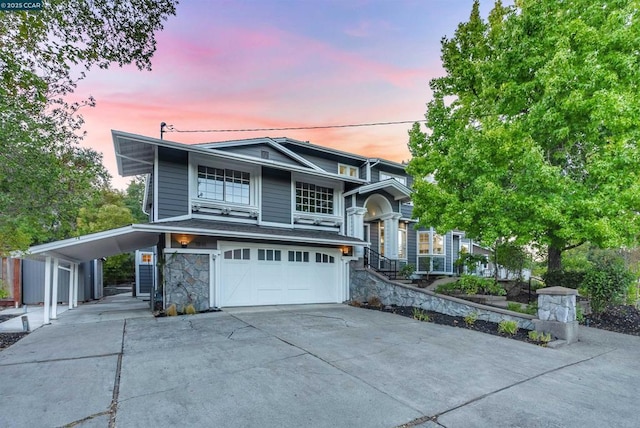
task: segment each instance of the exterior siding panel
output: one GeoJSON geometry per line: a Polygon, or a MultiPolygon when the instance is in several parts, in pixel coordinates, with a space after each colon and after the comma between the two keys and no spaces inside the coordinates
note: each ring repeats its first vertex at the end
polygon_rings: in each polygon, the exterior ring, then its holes
{"type": "Polygon", "coordinates": [[[253,157],[259,159],[263,159],[263,152],[268,152],[268,157],[267,159],[292,165],[302,166],[302,164],[270,146],[266,144],[259,144],[257,145],[230,147],[219,149],[228,152],[253,157]]]}
{"type": "Polygon", "coordinates": [[[291,223],[291,203],[292,199],[291,192],[291,176],[290,172],[263,167],[262,174],[262,220],[266,222],[271,222],[289,224],[291,223]]]}
{"type": "Polygon", "coordinates": [[[158,175],[158,218],[161,219],[185,215],[189,214],[189,191],[188,168],[188,156],[186,152],[171,149],[159,148],[158,175]]]}

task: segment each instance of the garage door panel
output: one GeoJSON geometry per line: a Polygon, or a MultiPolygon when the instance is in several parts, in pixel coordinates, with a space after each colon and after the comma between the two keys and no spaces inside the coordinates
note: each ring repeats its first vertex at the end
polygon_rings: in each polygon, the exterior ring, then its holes
{"type": "Polygon", "coordinates": [[[340,278],[340,251],[332,249],[316,249],[311,247],[265,246],[253,244],[221,243],[221,251],[225,254],[249,256],[249,260],[236,260],[222,257],[220,282],[222,301],[220,306],[237,306],[260,305],[318,303],[339,302],[340,278]],[[258,254],[264,259],[268,256],[269,260],[258,260],[258,254]],[[278,261],[274,255],[279,250],[278,261]],[[242,249],[250,249],[249,254],[242,249]],[[315,253],[322,253],[318,257],[315,253]]]}

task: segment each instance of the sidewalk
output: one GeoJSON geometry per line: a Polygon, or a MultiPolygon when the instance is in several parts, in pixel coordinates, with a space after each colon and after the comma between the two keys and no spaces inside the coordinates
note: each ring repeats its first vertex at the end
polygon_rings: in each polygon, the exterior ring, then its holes
{"type": "MultiPolygon", "coordinates": [[[[39,305],[26,305],[19,308],[11,308],[0,311],[0,315],[8,315],[17,314],[17,316],[9,320],[0,323],[0,332],[5,333],[23,332],[23,325],[22,316],[25,315],[28,317],[30,331],[36,330],[44,325],[44,307],[39,305]]],[[[57,309],[58,316],[63,313],[69,310],[68,304],[58,304],[57,309]]]]}

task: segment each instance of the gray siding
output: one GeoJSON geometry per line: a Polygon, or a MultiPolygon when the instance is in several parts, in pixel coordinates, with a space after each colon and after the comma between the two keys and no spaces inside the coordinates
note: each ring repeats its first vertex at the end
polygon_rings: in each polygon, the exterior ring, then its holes
{"type": "MultiPolygon", "coordinates": [[[[29,305],[40,304],[44,302],[44,293],[45,263],[40,261],[26,259],[22,261],[22,303],[29,305]]],[[[58,292],[57,297],[58,303],[68,303],[69,297],[69,272],[65,270],[59,269],[58,274],[58,292]]],[[[85,281],[84,272],[89,263],[80,264],[79,274],[78,297],[78,301],[84,301],[86,294],[84,287],[85,281]]]]}
{"type": "Polygon", "coordinates": [[[242,155],[249,156],[259,159],[264,159],[262,152],[264,151],[268,153],[268,159],[292,165],[303,166],[300,162],[289,157],[281,152],[266,144],[255,144],[257,145],[242,146],[221,148],[220,150],[242,155]]]}
{"type": "Polygon", "coordinates": [[[269,222],[291,224],[291,206],[292,202],[291,179],[291,175],[289,171],[284,171],[263,167],[262,172],[262,221],[269,222]]]}
{"type": "Polygon", "coordinates": [[[417,230],[414,224],[410,223],[407,226],[407,240],[408,244],[407,255],[407,263],[412,264],[417,268],[417,230]]]}
{"type": "Polygon", "coordinates": [[[140,281],[139,285],[140,293],[149,294],[151,293],[153,286],[153,273],[154,265],[139,265],[138,267],[139,271],[139,275],[140,281]]]}
{"type": "Polygon", "coordinates": [[[404,203],[400,205],[400,211],[403,217],[407,218],[411,218],[412,216],[413,206],[406,204],[405,205],[404,203]]]}
{"type": "Polygon", "coordinates": [[[297,145],[286,145],[287,148],[323,169],[328,172],[338,174],[338,163],[355,166],[360,168],[360,174],[363,175],[363,171],[366,168],[362,168],[363,161],[345,156],[341,156],[337,154],[327,153],[297,145]]]}
{"type": "Polygon", "coordinates": [[[187,152],[159,147],[158,159],[158,218],[161,219],[185,215],[189,214],[189,193],[188,170],[188,157],[187,152]]]}

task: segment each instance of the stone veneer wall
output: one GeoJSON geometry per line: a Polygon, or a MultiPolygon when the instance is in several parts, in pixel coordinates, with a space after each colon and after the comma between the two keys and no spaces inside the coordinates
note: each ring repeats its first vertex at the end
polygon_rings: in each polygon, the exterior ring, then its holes
{"type": "Polygon", "coordinates": [[[576,295],[557,295],[539,294],[538,299],[538,319],[545,321],[556,321],[566,323],[576,321],[576,295]]]}
{"type": "Polygon", "coordinates": [[[206,254],[195,254],[178,253],[167,255],[167,261],[165,267],[165,283],[166,307],[175,304],[178,311],[183,311],[185,306],[192,304],[197,311],[203,311],[209,309],[209,273],[210,265],[209,260],[210,256],[206,254]]]}
{"type": "Polygon", "coordinates": [[[463,316],[474,312],[478,315],[478,319],[498,323],[504,320],[513,320],[518,322],[519,328],[534,330],[533,316],[518,313],[471,302],[448,296],[440,295],[430,291],[412,286],[393,282],[370,270],[352,265],[350,271],[350,295],[352,300],[364,301],[373,296],[377,296],[384,305],[412,306],[453,316],[463,316]]]}

